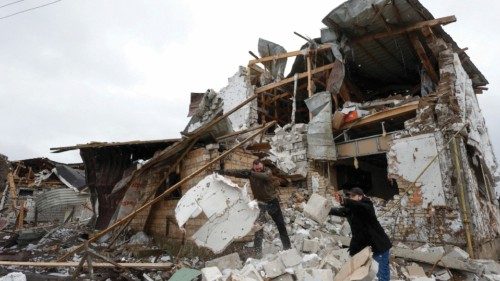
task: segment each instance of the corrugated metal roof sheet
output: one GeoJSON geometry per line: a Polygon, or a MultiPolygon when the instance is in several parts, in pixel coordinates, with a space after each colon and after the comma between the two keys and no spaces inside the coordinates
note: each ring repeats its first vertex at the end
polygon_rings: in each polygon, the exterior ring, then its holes
{"type": "Polygon", "coordinates": [[[72,189],[68,188],[63,188],[61,189],[57,189],[46,191],[39,195],[35,199],[35,203],[37,212],[42,212],[50,209],[54,207],[62,206],[75,205],[79,205],[84,203],[89,199],[90,195],[87,193],[82,193],[76,192],[72,189]]]}
{"type": "MultiPolygon", "coordinates": [[[[386,31],[388,26],[405,26],[423,21],[434,19],[432,14],[416,0],[350,0],[342,4],[330,12],[323,20],[324,24],[351,39],[370,34],[374,34],[386,31]],[[401,22],[397,19],[401,15],[401,22]],[[386,21],[382,20],[382,16],[386,21]]],[[[365,42],[352,46],[351,53],[346,56],[351,69],[368,78],[373,78],[392,83],[416,82],[414,78],[418,78],[418,70],[413,67],[420,64],[406,35],[401,35],[380,39],[376,41],[365,42]]],[[[467,55],[463,54],[461,58],[464,67],[475,86],[482,86],[489,84],[487,80],[471,61],[467,55]]],[[[461,50],[453,40],[440,25],[433,28],[434,33],[452,45],[455,51],[461,50]]]]}

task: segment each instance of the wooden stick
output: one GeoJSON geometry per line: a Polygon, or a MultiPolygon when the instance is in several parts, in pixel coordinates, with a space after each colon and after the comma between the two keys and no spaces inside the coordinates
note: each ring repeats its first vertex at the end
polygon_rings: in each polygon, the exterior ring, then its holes
{"type": "MultiPolygon", "coordinates": [[[[77,267],[79,264],[79,262],[30,262],[8,261],[0,261],[0,266],[22,266],[45,267],[77,267]]],[[[173,263],[117,263],[120,267],[127,268],[132,268],[155,269],[169,269],[173,267],[173,263]]],[[[116,265],[109,263],[105,263],[93,263],[93,268],[114,268],[116,265]]],[[[88,267],[84,265],[83,267],[88,267]]]]}
{"type": "MultiPolygon", "coordinates": [[[[304,50],[297,50],[299,51],[295,51],[282,54],[275,55],[249,61],[248,65],[253,65],[257,63],[260,63],[289,57],[302,55],[304,54],[304,50]]],[[[327,44],[326,44],[318,46],[315,50],[314,48],[315,51],[320,51],[327,50],[331,49],[331,45],[327,44]]]]}
{"type": "MultiPolygon", "coordinates": [[[[311,64],[311,60],[310,53],[308,52],[306,60],[307,60],[307,84],[308,96],[310,99],[313,95],[312,84],[312,79],[311,68],[312,68],[311,64]]],[[[312,118],[312,114],[313,113],[309,112],[309,119],[311,122],[312,118]]]]}
{"type": "Polygon", "coordinates": [[[258,126],[256,127],[244,130],[231,133],[225,135],[220,137],[216,138],[216,141],[220,141],[224,139],[236,136],[243,134],[259,129],[260,129],[264,126],[258,126]]]}
{"type": "MultiPolygon", "coordinates": [[[[294,81],[294,77],[290,77],[282,80],[278,82],[273,83],[260,87],[255,90],[255,94],[259,94],[263,92],[265,92],[269,90],[294,81]]],[[[325,65],[311,70],[311,74],[313,75],[333,68],[333,63],[331,64],[325,65]]],[[[298,75],[298,79],[306,78],[308,75],[307,71],[298,75]]]]}
{"type": "MultiPolygon", "coordinates": [[[[160,195],[151,200],[120,220],[116,222],[107,228],[98,233],[94,236],[88,240],[89,243],[95,241],[117,227],[126,222],[142,211],[146,208],[158,202],[171,193],[180,186],[181,186],[202,172],[221,159],[225,157],[244,144],[248,142],[272,126],[277,122],[273,120],[264,127],[256,132],[246,139],[232,148],[228,150],[208,163],[169,188],[160,195]]],[[[62,256],[58,261],[64,261],[73,254],[82,250],[83,246],[82,244],[75,249],[62,256]]]]}

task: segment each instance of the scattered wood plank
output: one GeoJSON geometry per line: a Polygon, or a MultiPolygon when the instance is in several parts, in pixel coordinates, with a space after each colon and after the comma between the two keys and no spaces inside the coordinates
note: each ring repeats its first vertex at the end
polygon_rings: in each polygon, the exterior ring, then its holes
{"type": "MultiPolygon", "coordinates": [[[[290,77],[282,80],[278,82],[273,83],[257,88],[254,93],[257,94],[268,91],[272,89],[288,83],[290,83],[294,81],[294,77],[290,77]]],[[[311,74],[313,75],[333,68],[333,63],[331,64],[325,65],[311,70],[311,74]]],[[[298,75],[298,79],[306,78],[308,75],[307,71],[298,75]]]]}
{"type": "MultiPolygon", "coordinates": [[[[78,267],[79,262],[30,262],[8,261],[0,261],[0,266],[22,266],[45,267],[78,267]]],[[[116,263],[120,266],[126,268],[131,268],[154,269],[169,269],[173,267],[173,263],[116,263]]],[[[92,266],[95,268],[113,268],[117,266],[113,264],[98,262],[99,263],[93,262],[92,266]]],[[[85,264],[83,267],[87,267],[85,264]]]]}
{"type": "MultiPolygon", "coordinates": [[[[282,54],[275,55],[261,58],[252,60],[250,60],[248,64],[250,66],[259,63],[276,60],[279,59],[290,57],[302,55],[304,55],[305,51],[306,50],[297,50],[299,51],[294,51],[282,54]]],[[[327,44],[323,45],[319,45],[316,49],[311,49],[311,51],[320,51],[327,50],[331,49],[331,46],[327,44]]]]}
{"type": "Polygon", "coordinates": [[[395,108],[382,111],[354,120],[351,122],[343,124],[339,130],[343,130],[349,128],[353,128],[378,122],[391,118],[398,117],[416,110],[418,107],[418,101],[414,101],[400,106],[395,108]]]}
{"type": "Polygon", "coordinates": [[[430,27],[438,25],[445,25],[457,21],[456,16],[449,16],[426,21],[419,22],[405,27],[399,28],[394,28],[393,30],[379,33],[375,34],[371,34],[352,39],[351,42],[354,44],[366,42],[384,38],[391,37],[413,31],[419,30],[425,27],[430,27]]]}

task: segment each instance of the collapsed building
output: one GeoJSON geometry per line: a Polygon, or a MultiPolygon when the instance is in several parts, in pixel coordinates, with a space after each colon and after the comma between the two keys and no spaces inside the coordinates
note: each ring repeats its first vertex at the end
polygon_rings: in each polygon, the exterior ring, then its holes
{"type": "MultiPolygon", "coordinates": [[[[85,168],[85,176],[95,216],[94,227],[100,230],[90,241],[105,239],[114,243],[125,230],[142,231],[154,237],[155,243],[181,250],[214,220],[207,213],[179,224],[176,218],[179,200],[203,179],[217,169],[247,169],[255,159],[261,158],[272,169],[283,205],[290,206],[301,197],[316,194],[329,199],[332,192],[357,186],[377,201],[377,211],[382,224],[393,241],[416,247],[428,243],[450,249],[455,246],[466,250],[470,257],[499,259],[500,249],[500,220],[497,163],[477,97],[485,91],[488,82],[469,57],[441,27],[456,21],[454,16],[436,18],[417,1],[350,0],[331,11],[323,20],[326,27],[321,30],[321,37],[312,39],[299,35],[306,42],[297,51],[288,52],[278,44],[260,38],[257,53],[246,67],[241,67],[229,80],[227,86],[217,92],[211,89],[201,93],[191,93],[189,112],[190,120],[179,139],[109,143],[92,143],[51,149],[56,153],[79,149],[85,168]]],[[[245,180],[228,177],[235,185],[244,186],[245,180]]],[[[250,241],[248,236],[234,234],[238,241],[250,241]]],[[[209,248],[208,239],[199,243],[209,248]]],[[[68,258],[75,251],[70,251],[62,258],[68,258]]],[[[184,254],[200,254],[191,247],[192,252],[184,254]]]]}

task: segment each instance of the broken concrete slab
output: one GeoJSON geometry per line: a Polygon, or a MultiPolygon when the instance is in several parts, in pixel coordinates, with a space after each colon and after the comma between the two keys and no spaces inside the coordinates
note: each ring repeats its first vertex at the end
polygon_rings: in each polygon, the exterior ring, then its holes
{"type": "Polygon", "coordinates": [[[301,263],[302,259],[302,258],[298,252],[295,248],[293,248],[288,250],[280,252],[279,255],[283,264],[287,268],[295,266],[301,263]]]}
{"type": "Polygon", "coordinates": [[[460,248],[456,246],[454,246],[452,250],[448,253],[445,256],[445,257],[458,259],[458,260],[465,261],[469,259],[469,255],[467,252],[460,248]]]}
{"type": "Polygon", "coordinates": [[[264,281],[260,274],[255,267],[251,264],[247,264],[238,272],[232,274],[230,280],[237,281],[264,281]]]}
{"type": "Polygon", "coordinates": [[[480,275],[484,272],[485,266],[477,262],[470,260],[466,262],[458,259],[445,256],[444,257],[440,254],[429,253],[427,252],[422,252],[414,250],[396,247],[391,248],[391,254],[396,257],[399,257],[420,262],[423,262],[431,265],[436,264],[439,266],[444,266],[453,269],[461,270],[471,272],[480,275]]]}
{"type": "Polygon", "coordinates": [[[285,268],[281,260],[282,259],[276,259],[266,263],[263,265],[263,269],[265,273],[267,278],[273,278],[277,277],[286,273],[285,268]]]}
{"type": "Polygon", "coordinates": [[[449,271],[445,269],[441,270],[440,270],[434,273],[436,280],[447,281],[451,279],[452,277],[449,271]]]}
{"type": "Polygon", "coordinates": [[[334,279],[334,275],[331,269],[310,269],[306,271],[312,276],[312,277],[314,281],[330,281],[334,279]]]}
{"type": "Polygon", "coordinates": [[[220,270],[229,269],[238,269],[242,268],[242,262],[238,254],[239,253],[233,253],[205,262],[205,267],[216,267],[220,270]]]}
{"type": "Polygon", "coordinates": [[[330,202],[324,197],[316,193],[313,193],[309,200],[304,208],[304,214],[308,217],[319,223],[324,223],[328,217],[329,211],[330,213],[331,206],[330,202]]]}
{"type": "Polygon", "coordinates": [[[202,269],[201,268],[202,276],[202,280],[205,281],[214,281],[221,280],[222,276],[223,276],[221,271],[217,267],[213,266],[215,267],[206,267],[202,269]]]}
{"type": "Polygon", "coordinates": [[[320,245],[318,239],[304,239],[303,241],[302,248],[302,252],[309,253],[317,253],[320,248],[320,245]]]}
{"type": "Polygon", "coordinates": [[[407,266],[405,267],[408,273],[410,279],[411,278],[416,278],[423,277],[427,277],[423,268],[422,267],[415,264],[413,265],[407,266]]]}
{"type": "Polygon", "coordinates": [[[203,212],[209,219],[192,237],[197,245],[211,249],[216,254],[222,252],[232,241],[243,237],[251,231],[253,225],[259,214],[259,209],[256,207],[251,207],[250,200],[245,189],[240,189],[236,184],[220,175],[214,174],[207,176],[185,194],[179,201],[175,210],[176,218],[178,225],[182,228],[188,219],[196,217],[203,212]],[[213,202],[220,202],[214,205],[213,202]]]}

